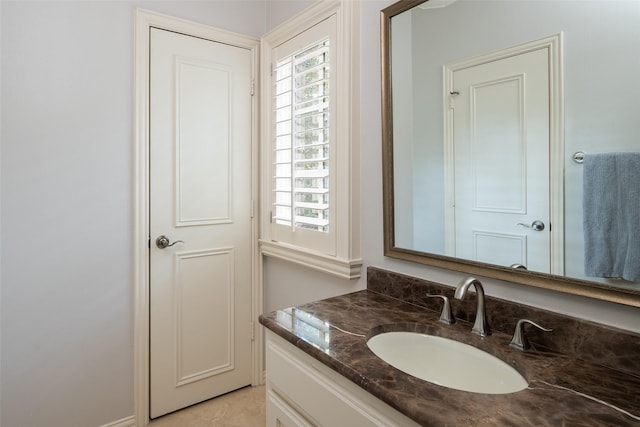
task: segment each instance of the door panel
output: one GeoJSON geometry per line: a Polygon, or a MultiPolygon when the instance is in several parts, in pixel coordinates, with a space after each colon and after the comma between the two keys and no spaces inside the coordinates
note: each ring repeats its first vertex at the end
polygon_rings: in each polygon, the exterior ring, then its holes
{"type": "Polygon", "coordinates": [[[176,58],[177,74],[176,79],[177,127],[176,154],[178,197],[178,226],[183,226],[230,221],[231,212],[229,188],[231,180],[230,173],[230,127],[229,118],[232,107],[229,97],[231,69],[216,63],[198,62],[185,58],[176,58]],[[218,142],[211,145],[210,141],[218,142]]]}
{"type": "Polygon", "coordinates": [[[547,48],[533,51],[481,64],[454,72],[452,81],[456,91],[454,114],[455,202],[455,256],[505,266],[521,264],[534,271],[550,273],[550,236],[549,232],[550,202],[549,177],[549,72],[547,48]],[[526,226],[538,219],[548,225],[541,232],[526,226]]]}
{"type": "Polygon", "coordinates": [[[233,250],[225,250],[176,253],[176,307],[177,347],[178,385],[182,385],[205,378],[233,369],[234,328],[233,311],[234,300],[233,295],[233,250]],[[218,278],[213,284],[210,278],[218,276],[218,278]]]}
{"type": "Polygon", "coordinates": [[[524,213],[526,209],[526,140],[524,132],[526,125],[523,115],[524,109],[522,95],[524,91],[522,74],[504,79],[471,86],[470,101],[472,107],[470,128],[472,151],[471,155],[472,193],[472,209],[477,212],[482,211],[489,212],[524,213]],[[495,167],[495,159],[502,159],[499,167],[495,167]],[[500,191],[496,191],[496,183],[500,183],[500,191]]]}
{"type": "Polygon", "coordinates": [[[520,262],[523,266],[527,258],[527,236],[501,233],[495,232],[487,232],[473,231],[472,238],[472,248],[475,261],[491,263],[505,266],[520,262]]]}
{"type": "Polygon", "coordinates": [[[252,58],[249,50],[158,29],[151,29],[150,86],[150,413],[153,418],[250,384],[252,324],[251,319],[251,80],[252,58]],[[166,235],[174,245],[161,249],[154,244],[158,235],[166,235]]]}

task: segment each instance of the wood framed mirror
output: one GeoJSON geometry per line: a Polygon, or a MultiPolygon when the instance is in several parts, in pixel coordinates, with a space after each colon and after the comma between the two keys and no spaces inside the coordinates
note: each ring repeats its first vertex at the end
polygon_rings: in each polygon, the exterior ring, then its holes
{"type": "MultiPolygon", "coordinates": [[[[640,5],[634,1],[518,1],[413,0],[397,2],[381,11],[383,183],[385,256],[510,282],[640,307],[640,282],[591,277],[584,274],[582,166],[577,160],[578,154],[611,151],[640,151],[640,84],[634,76],[640,75],[640,61],[630,59],[630,52],[640,52],[640,5]],[[448,117],[455,108],[466,109],[468,86],[465,73],[480,65],[538,50],[547,82],[530,94],[546,94],[540,105],[546,104],[539,117],[548,117],[547,127],[537,133],[549,136],[544,145],[516,129],[524,145],[546,155],[541,166],[511,162],[503,148],[490,147],[476,152],[475,162],[455,164],[469,150],[450,135],[466,133],[457,127],[461,119],[448,117]],[[520,183],[545,178],[536,186],[550,188],[541,217],[532,216],[531,208],[544,203],[524,201],[520,219],[507,219],[506,208],[499,213],[499,222],[509,223],[511,228],[488,236],[476,231],[472,250],[457,252],[450,248],[464,244],[455,240],[457,224],[464,224],[462,214],[452,214],[452,206],[463,204],[451,194],[464,192],[455,186],[455,176],[466,168],[475,170],[475,189],[485,186],[485,198],[495,205],[495,194],[505,194],[504,186],[497,188],[490,179],[520,183]],[[541,267],[533,257],[539,251],[524,244],[544,234],[549,251],[543,254],[541,267]],[[509,237],[507,244],[494,238],[498,234],[509,237]],[[544,230],[538,230],[537,220],[543,224],[544,230]]],[[[486,100],[496,100],[496,92],[481,92],[477,83],[472,95],[475,108],[486,100]]],[[[518,88],[518,78],[492,77],[487,79],[515,85],[515,98],[532,98],[518,88]]],[[[534,129],[541,120],[517,113],[526,130],[534,129]]],[[[534,155],[522,150],[511,154],[529,160],[534,155]]],[[[486,113],[474,111],[472,116],[495,117],[495,110],[486,113]]],[[[498,110],[509,103],[500,101],[491,104],[498,110]]],[[[520,109],[528,113],[538,107],[526,105],[520,109]]],[[[521,73],[529,85],[531,73],[521,73]]],[[[512,77],[519,72],[504,72],[512,77]]],[[[479,133],[476,120],[474,132],[479,133]]]]}

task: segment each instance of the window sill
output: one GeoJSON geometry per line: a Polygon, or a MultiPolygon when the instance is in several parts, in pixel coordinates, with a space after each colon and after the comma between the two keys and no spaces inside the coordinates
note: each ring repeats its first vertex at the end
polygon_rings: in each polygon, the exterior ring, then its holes
{"type": "Polygon", "coordinates": [[[358,279],[361,275],[362,259],[356,259],[352,260],[339,258],[324,254],[309,251],[299,247],[280,242],[261,240],[259,241],[261,254],[265,256],[269,256],[281,259],[321,271],[346,279],[358,279]]]}

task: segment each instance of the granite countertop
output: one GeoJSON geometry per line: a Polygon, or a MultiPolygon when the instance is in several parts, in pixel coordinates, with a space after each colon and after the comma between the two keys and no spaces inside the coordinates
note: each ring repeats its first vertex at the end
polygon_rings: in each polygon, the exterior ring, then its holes
{"type": "Polygon", "coordinates": [[[554,352],[534,350],[525,353],[511,349],[508,345],[512,336],[494,331],[490,337],[482,338],[471,333],[471,323],[459,320],[456,324],[449,326],[438,323],[439,313],[369,290],[365,290],[266,314],[260,316],[260,323],[275,333],[415,421],[426,426],[466,426],[489,425],[532,426],[640,426],[640,375],[624,372],[554,352]],[[366,346],[367,338],[382,331],[409,330],[445,337],[469,344],[493,354],[517,369],[529,381],[529,387],[517,393],[495,395],[473,393],[442,387],[401,372],[380,359],[366,346]]]}

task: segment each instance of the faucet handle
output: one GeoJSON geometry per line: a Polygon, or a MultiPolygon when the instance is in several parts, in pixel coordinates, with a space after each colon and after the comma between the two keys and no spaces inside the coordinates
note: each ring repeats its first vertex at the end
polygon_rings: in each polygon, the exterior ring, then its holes
{"type": "Polygon", "coordinates": [[[443,306],[439,320],[439,322],[449,325],[455,324],[455,318],[453,315],[449,298],[443,295],[426,294],[425,296],[431,298],[441,298],[443,301],[443,306]]]}
{"type": "Polygon", "coordinates": [[[526,319],[520,319],[517,323],[515,329],[514,334],[509,346],[515,349],[522,351],[528,351],[531,347],[527,338],[525,334],[524,329],[525,324],[530,324],[546,332],[551,332],[553,329],[548,329],[541,326],[530,320],[526,319]]]}

